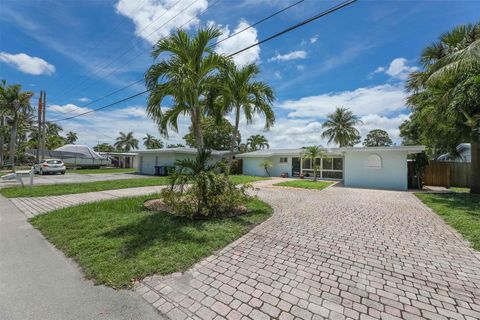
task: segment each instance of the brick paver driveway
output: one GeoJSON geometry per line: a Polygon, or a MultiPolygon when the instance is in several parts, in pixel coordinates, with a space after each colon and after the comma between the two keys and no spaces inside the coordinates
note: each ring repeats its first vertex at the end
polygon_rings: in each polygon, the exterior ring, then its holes
{"type": "Polygon", "coordinates": [[[268,187],[265,181],[258,195],[274,207],[275,213],[272,218],[221,251],[198,264],[187,272],[166,277],[154,276],[143,280],[135,289],[148,301],[172,319],[192,318],[197,319],[267,319],[271,318],[288,319],[369,319],[373,318],[390,319],[480,319],[480,260],[473,250],[449,227],[410,193],[333,187],[322,191],[297,190],[268,187]]]}

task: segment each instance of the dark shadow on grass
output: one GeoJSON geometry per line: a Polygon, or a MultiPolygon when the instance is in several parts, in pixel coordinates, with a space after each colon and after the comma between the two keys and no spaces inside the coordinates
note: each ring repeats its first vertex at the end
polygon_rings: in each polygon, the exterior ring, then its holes
{"type": "MultiPolygon", "coordinates": [[[[480,219],[480,195],[471,194],[467,193],[446,193],[444,194],[434,194],[428,195],[425,201],[432,204],[436,205],[440,205],[454,210],[461,210],[466,212],[474,218],[480,219]]],[[[422,195],[419,196],[422,197],[422,195]]]]}
{"type": "Polygon", "coordinates": [[[250,227],[254,224],[244,219],[253,213],[248,213],[239,217],[227,218],[214,218],[206,220],[190,220],[186,218],[173,216],[165,212],[152,212],[144,211],[138,213],[147,215],[136,222],[122,226],[110,231],[103,233],[102,236],[109,238],[126,238],[119,254],[126,258],[131,258],[137,256],[150,247],[154,245],[161,245],[166,247],[181,244],[188,244],[193,243],[206,245],[210,240],[205,237],[206,229],[216,224],[221,224],[224,219],[229,219],[236,224],[246,227],[250,227]]]}

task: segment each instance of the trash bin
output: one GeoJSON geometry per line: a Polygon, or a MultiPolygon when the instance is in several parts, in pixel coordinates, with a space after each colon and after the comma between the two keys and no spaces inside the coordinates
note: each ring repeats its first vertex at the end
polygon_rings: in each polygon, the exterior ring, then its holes
{"type": "Polygon", "coordinates": [[[162,166],[155,166],[155,176],[161,176],[161,172],[162,166]]]}

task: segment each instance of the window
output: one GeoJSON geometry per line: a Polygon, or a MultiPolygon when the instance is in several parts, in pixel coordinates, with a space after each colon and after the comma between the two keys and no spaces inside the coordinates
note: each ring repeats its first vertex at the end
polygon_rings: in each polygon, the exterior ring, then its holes
{"type": "Polygon", "coordinates": [[[309,159],[304,159],[301,161],[303,161],[302,165],[303,169],[311,169],[311,160],[309,159]]]}
{"type": "Polygon", "coordinates": [[[288,158],[286,157],[280,157],[280,163],[288,163],[288,158]]]}
{"type": "Polygon", "coordinates": [[[342,179],[343,177],[343,172],[331,171],[323,171],[322,173],[322,177],[325,179],[342,179]]]}
{"type": "Polygon", "coordinates": [[[367,157],[366,166],[369,169],[381,169],[382,165],[382,160],[380,156],[376,154],[372,154],[367,157]]]}
{"type": "Polygon", "coordinates": [[[343,158],[333,158],[333,170],[343,170],[343,158]]]}
{"type": "Polygon", "coordinates": [[[333,163],[333,159],[331,158],[323,158],[323,170],[330,170],[334,167],[332,167],[333,163]]]}

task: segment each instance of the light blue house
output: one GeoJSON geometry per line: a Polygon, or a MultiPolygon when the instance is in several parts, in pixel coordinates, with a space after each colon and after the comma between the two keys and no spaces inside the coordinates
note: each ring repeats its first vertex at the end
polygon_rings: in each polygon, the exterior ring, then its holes
{"type": "MultiPolygon", "coordinates": [[[[425,146],[394,146],[390,147],[368,147],[326,148],[326,157],[315,159],[319,169],[316,175],[321,179],[338,180],[343,181],[346,187],[356,187],[401,190],[407,190],[408,178],[407,158],[409,154],[419,153],[425,150],[425,146]]],[[[243,174],[258,176],[279,176],[285,173],[290,177],[297,177],[302,174],[306,177],[313,177],[313,169],[310,159],[303,159],[303,149],[268,149],[236,155],[236,157],[243,160],[243,174]],[[267,171],[261,165],[263,160],[269,160],[274,166],[267,171]]]]}

